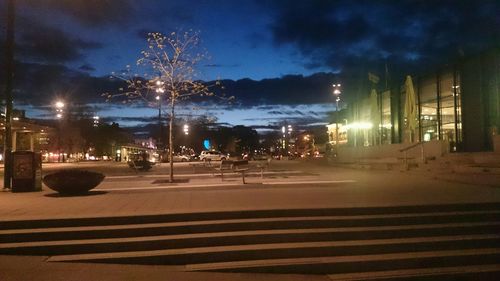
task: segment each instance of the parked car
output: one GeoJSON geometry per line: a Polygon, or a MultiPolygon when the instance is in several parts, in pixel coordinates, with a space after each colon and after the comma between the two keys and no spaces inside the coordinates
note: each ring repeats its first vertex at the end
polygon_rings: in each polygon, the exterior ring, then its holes
{"type": "Polygon", "coordinates": [[[149,171],[155,163],[149,159],[149,155],[145,152],[137,154],[131,154],[127,162],[130,168],[141,171],[149,171]]]}
{"type": "Polygon", "coordinates": [[[202,151],[199,157],[200,160],[203,161],[220,161],[225,160],[228,158],[227,155],[224,154],[219,151],[202,151]]]}
{"type": "Polygon", "coordinates": [[[173,155],[173,161],[176,162],[189,162],[191,159],[191,157],[187,155],[183,155],[179,154],[177,155],[173,155]]]}
{"type": "Polygon", "coordinates": [[[255,153],[247,152],[242,154],[242,158],[243,160],[256,161],[267,160],[270,156],[264,153],[255,153]]]}
{"type": "MultiPolygon", "coordinates": [[[[182,154],[174,154],[173,157],[173,162],[188,162],[192,160],[191,156],[182,154]]],[[[169,156],[167,153],[164,157],[164,162],[167,163],[169,162],[169,156]]]]}

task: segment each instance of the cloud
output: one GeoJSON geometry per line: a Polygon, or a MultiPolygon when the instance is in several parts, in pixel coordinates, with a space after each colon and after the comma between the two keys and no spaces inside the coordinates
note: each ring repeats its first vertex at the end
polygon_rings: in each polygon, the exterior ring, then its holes
{"type": "Polygon", "coordinates": [[[331,102],[331,83],[336,80],[337,76],[331,73],[319,73],[305,77],[301,75],[288,75],[280,78],[268,79],[257,81],[249,79],[233,80],[223,80],[224,92],[227,96],[234,96],[236,104],[241,107],[248,107],[270,105],[278,105],[280,104],[291,105],[325,103],[331,102]]]}
{"type": "MultiPolygon", "coordinates": [[[[117,93],[119,88],[124,86],[121,81],[111,80],[107,77],[95,77],[79,71],[73,70],[61,64],[52,64],[30,63],[16,61],[16,73],[14,83],[15,98],[15,103],[21,104],[42,105],[50,104],[56,98],[60,98],[77,103],[101,103],[106,101],[101,94],[105,92],[117,93]]],[[[4,77],[5,68],[0,68],[0,76],[4,77]]]]}
{"type": "MultiPolygon", "coordinates": [[[[85,40],[68,33],[60,29],[38,21],[33,20],[25,16],[18,16],[16,28],[16,47],[15,52],[16,58],[25,61],[51,63],[64,63],[78,60],[84,57],[86,51],[102,48],[102,44],[98,42],[90,40],[85,40]]],[[[0,41],[0,51],[3,51],[4,45],[4,41],[0,41]]],[[[0,30],[1,39],[5,38],[0,30]]]]}
{"type": "Polygon", "coordinates": [[[239,67],[242,65],[240,64],[217,64],[213,63],[211,64],[207,64],[203,65],[204,67],[211,68],[230,68],[239,67]]]}
{"type": "Polygon", "coordinates": [[[78,69],[84,71],[90,72],[91,71],[95,71],[96,69],[92,66],[89,64],[85,64],[81,65],[78,69]]]}
{"type": "Polygon", "coordinates": [[[19,5],[23,8],[30,9],[28,8],[49,11],[57,11],[63,15],[71,17],[83,25],[93,27],[97,27],[102,28],[103,25],[120,25],[127,24],[135,15],[136,10],[131,1],[125,0],[39,0],[35,1],[25,0],[21,0],[19,5]]]}
{"type": "Polygon", "coordinates": [[[388,0],[374,1],[333,1],[315,0],[307,1],[291,0],[284,5],[282,1],[259,1],[275,13],[274,21],[268,26],[276,46],[289,45],[295,47],[304,59],[303,65],[309,68],[329,67],[333,70],[340,69],[349,72],[351,68],[364,69],[376,68],[387,61],[396,68],[405,70],[412,69],[418,71],[417,65],[424,69],[433,65],[448,62],[458,56],[472,54],[500,44],[500,2],[495,0],[475,1],[471,0],[449,1],[426,1],[410,0],[392,1],[388,0]]]}
{"type": "Polygon", "coordinates": [[[103,119],[107,120],[111,120],[114,122],[136,123],[142,123],[147,124],[151,123],[154,124],[158,124],[158,116],[153,116],[135,117],[115,116],[107,116],[107,117],[103,119]]]}

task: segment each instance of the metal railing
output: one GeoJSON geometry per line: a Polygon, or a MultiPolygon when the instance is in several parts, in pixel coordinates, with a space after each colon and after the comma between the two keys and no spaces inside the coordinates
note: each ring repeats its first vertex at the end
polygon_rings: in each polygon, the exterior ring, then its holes
{"type": "Polygon", "coordinates": [[[425,142],[418,142],[416,143],[411,145],[407,147],[403,148],[399,150],[402,153],[404,153],[403,162],[406,170],[409,170],[408,155],[408,151],[418,146],[420,146],[421,153],[421,157],[422,163],[426,164],[427,161],[426,160],[425,154],[424,147],[425,142]]]}

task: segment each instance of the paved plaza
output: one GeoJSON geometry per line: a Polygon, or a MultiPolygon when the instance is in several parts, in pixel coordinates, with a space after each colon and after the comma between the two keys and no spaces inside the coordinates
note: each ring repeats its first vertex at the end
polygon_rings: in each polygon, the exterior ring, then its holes
{"type": "MultiPolygon", "coordinates": [[[[105,172],[107,176],[104,182],[86,196],[62,197],[46,187],[40,192],[20,193],[0,192],[0,221],[43,220],[51,219],[132,216],[259,210],[317,209],[422,205],[500,202],[500,189],[490,185],[468,184],[436,179],[432,174],[412,173],[398,171],[345,169],[324,164],[300,161],[275,161],[262,177],[259,171],[252,172],[246,177],[247,184],[242,184],[240,176],[235,174],[222,179],[210,169],[193,174],[193,168],[186,163],[176,163],[176,183],[168,183],[168,164],[157,166],[149,173],[136,173],[122,163],[102,163],[52,164],[44,165],[44,173],[62,169],[75,167],[105,172]]],[[[327,275],[224,273],[182,272],[171,266],[96,264],[88,263],[62,263],[46,262],[47,257],[13,256],[0,256],[0,280],[7,280],[292,280],[333,280],[327,275]]]]}
{"type": "Polygon", "coordinates": [[[238,174],[223,179],[209,170],[198,174],[192,174],[192,168],[186,163],[176,163],[178,183],[168,184],[168,164],[157,166],[150,172],[136,173],[123,164],[105,163],[49,164],[44,173],[60,169],[75,167],[105,172],[107,176],[103,183],[87,196],[61,197],[45,186],[42,192],[21,193],[0,192],[0,220],[18,220],[44,218],[87,217],[196,212],[237,210],[323,208],[377,206],[433,204],[500,201],[500,189],[485,185],[474,185],[434,179],[432,174],[406,173],[398,171],[358,170],[340,168],[316,163],[293,161],[275,161],[262,178],[259,171],[246,177],[247,184],[243,185],[238,174]]]}

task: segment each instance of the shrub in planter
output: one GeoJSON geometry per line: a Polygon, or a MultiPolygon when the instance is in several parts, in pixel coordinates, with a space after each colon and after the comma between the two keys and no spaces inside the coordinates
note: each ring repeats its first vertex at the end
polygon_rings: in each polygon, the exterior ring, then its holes
{"type": "Polygon", "coordinates": [[[45,185],[61,194],[72,195],[81,194],[86,193],[100,184],[105,177],[104,175],[100,173],[82,170],[63,170],[44,176],[43,181],[45,185]]]}

